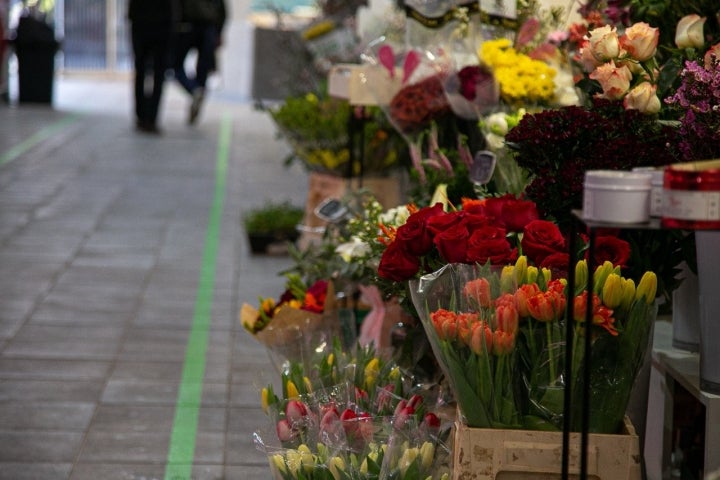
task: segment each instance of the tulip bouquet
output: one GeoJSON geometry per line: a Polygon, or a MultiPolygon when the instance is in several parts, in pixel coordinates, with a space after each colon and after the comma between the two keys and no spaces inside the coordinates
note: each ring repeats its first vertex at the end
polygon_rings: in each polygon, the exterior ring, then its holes
{"type": "Polygon", "coordinates": [[[305,372],[302,365],[294,364],[282,375],[282,393],[278,397],[270,386],[262,390],[262,406],[274,425],[275,435],[255,432],[256,446],[267,454],[276,479],[418,479],[447,479],[449,451],[445,443],[448,431],[442,428],[440,418],[430,410],[427,397],[407,393],[406,382],[397,366],[376,356],[372,348],[359,349],[356,357],[348,360],[345,353],[336,349],[316,365],[310,373],[305,372]],[[331,387],[321,386],[322,381],[331,378],[339,382],[331,387]],[[323,378],[317,372],[332,370],[332,375],[323,378]],[[280,445],[272,446],[273,441],[268,439],[276,435],[280,445]]]}
{"type": "MultiPolygon", "coordinates": [[[[600,433],[617,433],[620,429],[633,385],[646,351],[656,308],[654,304],[656,281],[653,272],[646,272],[636,289],[634,281],[621,276],[620,268],[607,261],[595,271],[590,300],[586,290],[588,275],[584,259],[576,265],[577,283],[570,287],[565,278],[554,278],[551,270],[530,266],[522,255],[515,264],[502,268],[462,264],[450,264],[431,274],[421,277],[412,290],[413,299],[439,362],[448,378],[456,398],[462,421],[472,428],[522,428],[534,430],[553,430],[562,428],[563,394],[569,379],[578,379],[583,368],[585,334],[592,336],[590,391],[591,396],[590,431],[600,433]],[[564,333],[567,320],[573,323],[572,365],[564,365],[565,352],[564,333]],[[592,328],[587,332],[584,321],[588,301],[592,302],[592,328]],[[572,303],[572,318],[566,318],[568,298],[572,303]]],[[[573,429],[579,429],[580,415],[576,407],[569,420],[573,429]]],[[[578,395],[584,385],[577,383],[571,386],[578,395]]]]}

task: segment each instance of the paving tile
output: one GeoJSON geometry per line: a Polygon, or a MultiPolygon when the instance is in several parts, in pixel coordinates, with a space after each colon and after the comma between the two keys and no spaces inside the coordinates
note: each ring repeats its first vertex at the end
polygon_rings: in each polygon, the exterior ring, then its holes
{"type": "Polygon", "coordinates": [[[72,463],[42,463],[38,462],[28,463],[6,462],[0,462],[0,480],[59,480],[68,478],[72,468],[72,463]]]}
{"type": "Polygon", "coordinates": [[[67,432],[75,431],[83,432],[88,426],[96,408],[96,404],[87,402],[32,402],[22,401],[6,403],[0,409],[0,424],[4,430],[53,430],[67,432]]]}
{"type": "Polygon", "coordinates": [[[116,326],[126,324],[132,317],[132,313],[124,312],[116,312],[85,310],[79,309],[74,305],[53,305],[43,304],[38,306],[37,310],[33,311],[30,319],[30,323],[35,324],[77,326],[116,326]]]}
{"type": "Polygon", "coordinates": [[[99,398],[103,385],[103,381],[57,380],[40,380],[9,379],[0,381],[0,403],[20,401],[35,402],[51,401],[66,402],[96,402],[99,398]]]}
{"type": "MultiPolygon", "coordinates": [[[[141,361],[136,356],[131,359],[118,361],[109,380],[144,382],[155,381],[166,381],[172,379],[181,379],[184,358],[174,362],[170,361],[166,358],[156,361],[141,361]]],[[[205,367],[205,381],[212,383],[221,383],[227,381],[230,368],[227,361],[223,359],[220,361],[207,361],[205,367]]]]}
{"type": "Polygon", "coordinates": [[[65,380],[105,380],[111,372],[112,363],[108,361],[90,360],[79,360],[75,359],[65,360],[56,358],[46,359],[20,358],[10,358],[7,350],[0,358],[0,378],[6,379],[65,380]]]}
{"type": "Polygon", "coordinates": [[[14,431],[0,430],[0,467],[2,462],[35,463],[73,463],[78,453],[83,437],[83,433],[75,432],[31,431],[14,431]]]}
{"type": "Polygon", "coordinates": [[[95,266],[76,266],[70,267],[63,271],[56,281],[58,287],[68,284],[78,286],[97,285],[130,287],[141,289],[144,280],[148,273],[147,269],[142,268],[122,267],[115,267],[111,269],[95,266]]]}
{"type": "MultiPolygon", "coordinates": [[[[170,433],[152,433],[94,432],[89,434],[78,457],[78,463],[120,463],[124,464],[151,463],[165,464],[167,458],[167,454],[170,437],[170,433]]],[[[208,463],[219,465],[223,465],[224,445],[224,433],[215,433],[199,432],[196,439],[195,462],[199,464],[208,463]]]]}
{"type": "MultiPolygon", "coordinates": [[[[164,465],[137,464],[77,464],[69,480],[162,480],[164,477],[164,465]]],[[[191,472],[191,478],[185,479],[175,479],[178,480],[230,480],[228,477],[223,475],[223,468],[219,465],[194,465],[191,472]]],[[[263,478],[263,480],[267,480],[267,469],[263,478]]],[[[256,477],[248,477],[252,480],[256,477]]]]}
{"type": "MultiPolygon", "coordinates": [[[[117,405],[103,404],[98,408],[93,420],[90,432],[123,432],[127,433],[154,432],[171,432],[175,415],[175,406],[141,405],[117,405]]],[[[200,407],[198,418],[197,431],[221,433],[225,431],[227,413],[225,408],[213,407],[200,407]]]]}
{"type": "MultiPolygon", "coordinates": [[[[136,404],[159,405],[176,405],[180,379],[173,381],[140,383],[135,381],[130,382],[122,381],[110,381],[102,394],[102,402],[108,404],[136,404]]],[[[227,402],[228,386],[224,383],[205,383],[202,388],[202,395],[201,404],[208,407],[219,406],[225,406],[227,402]]]]}

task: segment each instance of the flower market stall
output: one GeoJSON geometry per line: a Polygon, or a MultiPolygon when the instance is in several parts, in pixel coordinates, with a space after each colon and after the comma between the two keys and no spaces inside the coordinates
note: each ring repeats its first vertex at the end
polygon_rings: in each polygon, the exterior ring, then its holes
{"type": "MultiPolygon", "coordinates": [[[[681,306],[675,294],[683,283],[681,272],[697,275],[700,292],[687,298],[698,303],[701,352],[696,353],[698,392],[720,395],[720,375],[712,360],[718,345],[712,289],[719,280],[718,249],[720,159],[720,7],[708,0],[689,3],[637,0],[572,2],[561,6],[532,1],[426,2],[407,0],[401,5],[370,3],[369,10],[387,12],[374,28],[351,28],[330,15],[316,19],[304,36],[316,67],[332,81],[266,108],[292,152],[288,161],[301,161],[312,181],[326,183],[311,190],[302,227],[313,228],[314,240],[292,245],[285,293],[244,303],[240,316],[243,327],[266,347],[276,366],[280,387],[269,385],[257,393],[268,420],[253,434],[257,447],[267,454],[269,471],[278,479],[464,479],[539,478],[664,479],[664,471],[683,471],[681,478],[713,478],[720,465],[710,452],[718,445],[718,408],[709,403],[701,460],[666,455],[648,434],[661,419],[649,418],[651,361],[659,318],[674,318],[681,306]],[[639,194],[623,204],[627,178],[639,194]],[[373,177],[395,178],[391,183],[364,182],[373,177]],[[331,31],[333,35],[321,46],[317,40],[331,31]],[[633,208],[641,218],[622,217],[633,208]]],[[[354,18],[368,20],[367,8],[356,9],[354,18]]]]}

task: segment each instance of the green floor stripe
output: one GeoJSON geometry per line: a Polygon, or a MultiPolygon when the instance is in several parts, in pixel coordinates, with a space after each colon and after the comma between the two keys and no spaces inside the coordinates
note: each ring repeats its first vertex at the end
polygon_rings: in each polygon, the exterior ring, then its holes
{"type": "Polygon", "coordinates": [[[199,412],[202,396],[208,338],[215,278],[215,269],[226,183],[226,175],[230,146],[232,123],[228,115],[222,119],[218,142],[215,193],[207,228],[200,275],[191,330],[188,341],[180,386],[177,399],[175,415],[165,471],[165,480],[186,480],[191,479],[199,412]]]}
{"type": "Polygon", "coordinates": [[[43,128],[20,143],[11,148],[1,155],[0,156],[0,166],[1,166],[14,160],[32,148],[58,132],[77,119],[76,115],[69,115],[48,126],[43,128]]]}

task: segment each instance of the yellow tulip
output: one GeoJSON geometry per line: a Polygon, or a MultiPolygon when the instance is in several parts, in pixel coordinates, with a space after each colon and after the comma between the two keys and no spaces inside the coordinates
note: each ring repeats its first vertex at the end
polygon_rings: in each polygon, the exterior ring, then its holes
{"type": "Polygon", "coordinates": [[[332,366],[334,362],[334,353],[329,353],[328,357],[327,358],[327,362],[328,366],[332,366]]]}
{"type": "Polygon", "coordinates": [[[516,287],[527,283],[528,279],[528,262],[526,256],[522,255],[517,260],[515,264],[515,283],[516,287]]]}
{"type": "Polygon", "coordinates": [[[365,379],[365,383],[368,391],[374,386],[374,385],[380,372],[379,367],[380,367],[378,358],[374,358],[369,361],[364,370],[365,379]]]}
{"type": "Polygon", "coordinates": [[[527,283],[529,284],[536,283],[539,275],[539,271],[537,267],[533,266],[528,266],[527,273],[527,283]]]}
{"type": "Polygon", "coordinates": [[[429,469],[432,465],[433,460],[435,452],[434,445],[430,442],[424,442],[420,449],[421,466],[426,470],[429,469]]]}
{"type": "Polygon", "coordinates": [[[575,288],[577,292],[581,288],[584,290],[587,286],[589,274],[586,260],[581,260],[577,262],[575,269],[575,288]]]}
{"type": "Polygon", "coordinates": [[[288,380],[286,384],[287,396],[288,399],[297,399],[299,396],[299,392],[296,386],[292,381],[293,380],[288,380]]]}
{"type": "Polygon", "coordinates": [[[631,279],[623,279],[623,298],[621,303],[621,307],[626,310],[630,308],[635,298],[636,289],[634,281],[631,279]]]}
{"type": "Polygon", "coordinates": [[[283,474],[287,472],[284,459],[282,455],[280,454],[276,454],[271,457],[272,461],[272,464],[283,474]]]}
{"type": "Polygon", "coordinates": [[[266,388],[262,388],[261,393],[261,405],[263,412],[267,414],[268,413],[269,403],[269,390],[266,388]]]}
{"type": "Polygon", "coordinates": [[[622,284],[622,278],[617,273],[612,273],[607,277],[602,289],[601,297],[604,304],[611,309],[617,308],[622,302],[623,297],[622,284]]]}
{"type": "Polygon", "coordinates": [[[613,271],[614,267],[611,262],[605,261],[602,265],[596,268],[594,276],[594,285],[593,291],[598,294],[600,294],[607,278],[613,271]]]}
{"type": "Polygon", "coordinates": [[[335,456],[330,459],[328,463],[328,467],[335,480],[339,480],[342,478],[341,473],[345,471],[345,464],[344,460],[340,457],[335,456]]]}
{"type": "Polygon", "coordinates": [[[657,289],[657,278],[655,273],[647,270],[642,277],[637,287],[635,297],[637,300],[644,299],[647,304],[652,304],[655,300],[657,289]]]}
{"type": "Polygon", "coordinates": [[[501,272],[500,281],[500,288],[503,293],[512,293],[516,290],[515,273],[515,266],[504,266],[501,272]]]}
{"type": "Polygon", "coordinates": [[[308,393],[312,392],[312,385],[310,379],[306,376],[303,377],[303,381],[306,391],[306,393],[308,393]]]}

